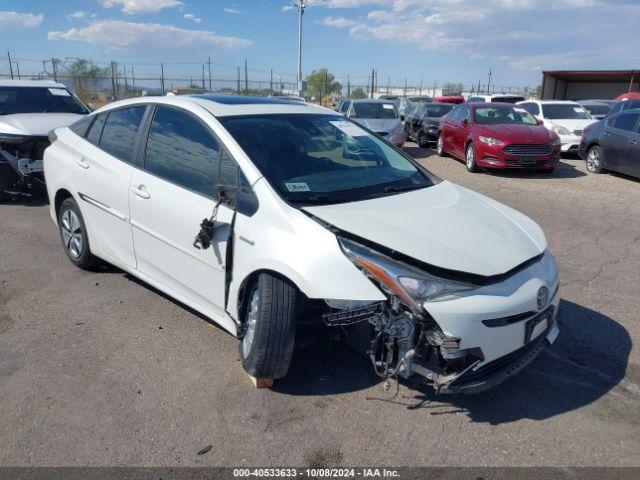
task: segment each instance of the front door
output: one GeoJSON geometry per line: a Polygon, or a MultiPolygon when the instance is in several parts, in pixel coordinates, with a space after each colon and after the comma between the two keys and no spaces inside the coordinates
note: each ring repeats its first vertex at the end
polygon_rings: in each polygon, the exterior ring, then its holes
{"type": "Polygon", "coordinates": [[[193,245],[203,220],[211,217],[216,206],[215,186],[218,181],[223,150],[217,139],[203,121],[191,113],[174,107],[156,106],[150,126],[144,156],[144,169],[134,171],[131,182],[130,201],[133,241],[138,270],[160,284],[173,296],[196,304],[215,315],[225,315],[225,276],[227,244],[234,212],[225,205],[220,205],[217,210],[215,235],[210,248],[204,250],[193,245]]]}
{"type": "Polygon", "coordinates": [[[603,134],[603,144],[605,159],[605,166],[613,170],[626,172],[629,166],[627,158],[632,146],[634,140],[637,141],[637,132],[636,127],[640,118],[640,112],[632,111],[626,111],[616,116],[607,126],[603,134]]]}
{"type": "Polygon", "coordinates": [[[73,167],[73,177],[76,189],[80,198],[80,207],[87,223],[89,232],[101,232],[90,238],[95,250],[116,263],[121,262],[128,266],[135,267],[135,261],[129,217],[129,183],[134,170],[132,165],[140,125],[147,107],[141,105],[114,110],[98,115],[87,133],[85,140],[78,144],[78,156],[73,167]]]}

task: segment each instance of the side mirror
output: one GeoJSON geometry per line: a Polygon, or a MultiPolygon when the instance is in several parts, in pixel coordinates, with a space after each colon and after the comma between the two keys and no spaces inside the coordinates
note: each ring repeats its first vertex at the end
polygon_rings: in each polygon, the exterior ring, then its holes
{"type": "Polygon", "coordinates": [[[215,186],[215,200],[232,208],[235,208],[238,191],[237,186],[221,185],[220,184],[215,186]]]}
{"type": "Polygon", "coordinates": [[[403,121],[405,121],[405,116],[403,113],[400,117],[401,121],[405,122],[403,121]]]}
{"type": "Polygon", "coordinates": [[[462,120],[462,124],[465,126],[468,126],[469,124],[468,120],[469,119],[465,118],[462,120]]]}

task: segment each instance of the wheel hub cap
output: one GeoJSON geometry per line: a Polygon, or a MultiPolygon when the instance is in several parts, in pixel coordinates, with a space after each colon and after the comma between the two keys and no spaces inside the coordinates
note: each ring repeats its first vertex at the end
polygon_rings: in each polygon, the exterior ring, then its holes
{"type": "Polygon", "coordinates": [[[256,288],[253,292],[250,302],[245,324],[245,328],[242,346],[243,354],[245,358],[249,355],[255,336],[255,332],[258,318],[259,296],[259,288],[256,288]]]}
{"type": "Polygon", "coordinates": [[[64,246],[73,258],[79,258],[82,254],[83,246],[81,225],[76,213],[71,210],[66,210],[62,215],[61,230],[64,246]]]}
{"type": "Polygon", "coordinates": [[[594,149],[589,152],[587,159],[587,167],[592,171],[597,169],[599,165],[600,161],[600,156],[598,151],[594,149]]]}

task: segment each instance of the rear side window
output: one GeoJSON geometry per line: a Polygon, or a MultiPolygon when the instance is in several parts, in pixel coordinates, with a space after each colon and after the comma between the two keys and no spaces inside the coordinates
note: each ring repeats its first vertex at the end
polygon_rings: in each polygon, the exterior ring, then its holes
{"type": "Polygon", "coordinates": [[[97,116],[97,117],[91,126],[87,134],[86,139],[90,142],[97,146],[99,145],[101,135],[105,122],[108,113],[104,113],[97,116]]]}
{"type": "Polygon", "coordinates": [[[636,130],[635,127],[637,122],[640,117],[640,113],[633,112],[620,114],[615,120],[614,123],[614,128],[618,129],[632,132],[636,130]]]}
{"type": "Polygon", "coordinates": [[[86,135],[88,129],[95,117],[96,116],[86,116],[69,125],[69,129],[78,135],[82,137],[86,135]]]}
{"type": "Polygon", "coordinates": [[[131,162],[138,133],[141,121],[146,110],[146,106],[136,106],[136,107],[117,109],[109,112],[100,140],[100,148],[119,159],[126,162],[131,162]]]}
{"type": "MultiPolygon", "coordinates": [[[[144,167],[147,171],[178,185],[209,197],[215,197],[215,187],[221,167],[221,150],[218,141],[204,124],[188,113],[172,108],[158,106],[150,127],[146,148],[145,161],[144,167]]],[[[232,173],[227,165],[225,169],[225,180],[234,174],[237,180],[237,169],[232,173]]],[[[236,179],[232,185],[236,185],[236,179]]]]}
{"type": "Polygon", "coordinates": [[[533,115],[539,115],[540,113],[540,109],[537,103],[525,103],[523,104],[519,104],[519,106],[523,108],[533,115]]]}

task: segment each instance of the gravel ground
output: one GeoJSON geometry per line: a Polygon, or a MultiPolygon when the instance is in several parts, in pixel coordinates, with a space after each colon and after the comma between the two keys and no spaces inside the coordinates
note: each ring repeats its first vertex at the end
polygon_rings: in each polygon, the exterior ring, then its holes
{"type": "MultiPolygon", "coordinates": [[[[396,397],[384,392],[367,361],[336,340],[310,341],[296,349],[291,374],[269,390],[254,390],[238,360],[236,340],[195,313],[113,267],[90,273],[77,270],[65,257],[46,205],[36,201],[0,204],[0,465],[147,465],[283,466],[332,465],[403,466],[640,465],[640,354],[632,345],[640,340],[640,181],[617,175],[587,175],[582,161],[565,159],[553,175],[528,173],[468,174],[462,164],[409,144],[406,149],[437,175],[483,193],[526,213],[540,223],[560,264],[562,278],[561,333],[556,343],[516,378],[482,395],[468,397],[436,396],[429,390],[402,384],[396,397]],[[207,445],[212,447],[206,454],[196,454],[207,445]]],[[[469,237],[469,248],[482,248],[469,237]]]]}

